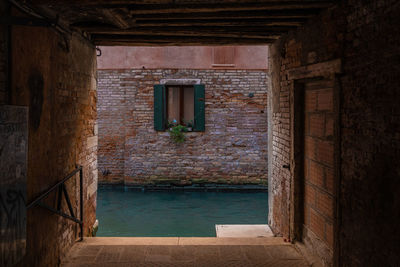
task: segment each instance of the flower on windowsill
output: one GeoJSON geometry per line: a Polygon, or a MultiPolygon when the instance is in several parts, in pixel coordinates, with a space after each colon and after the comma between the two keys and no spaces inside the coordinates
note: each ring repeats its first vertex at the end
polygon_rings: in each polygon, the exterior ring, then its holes
{"type": "Polygon", "coordinates": [[[184,133],[188,131],[188,128],[186,126],[178,124],[179,125],[175,125],[169,128],[169,132],[170,136],[173,141],[173,142],[178,143],[176,144],[183,143],[185,140],[185,135],[184,133]]]}
{"type": "Polygon", "coordinates": [[[177,120],[175,119],[171,120],[173,121],[168,121],[166,126],[170,131],[171,129],[171,128],[178,125],[177,120]]]}

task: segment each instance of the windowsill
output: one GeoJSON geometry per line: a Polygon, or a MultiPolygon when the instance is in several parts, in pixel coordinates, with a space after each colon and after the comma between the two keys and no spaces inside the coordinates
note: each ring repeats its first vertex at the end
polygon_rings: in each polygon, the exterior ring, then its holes
{"type": "MultiPolygon", "coordinates": [[[[183,132],[186,134],[203,133],[206,131],[197,131],[193,130],[191,131],[183,132]]],[[[166,130],[159,131],[155,130],[155,132],[158,132],[160,134],[167,134],[169,131],[169,129],[164,129],[166,130]]]]}
{"type": "MultiPolygon", "coordinates": [[[[188,130],[184,133],[191,132],[197,132],[194,130],[188,130]]],[[[165,130],[167,131],[171,130],[169,129],[165,130]]]]}
{"type": "Polygon", "coordinates": [[[222,67],[233,67],[231,68],[235,67],[235,64],[212,64],[213,69],[215,66],[215,68],[222,67]]]}

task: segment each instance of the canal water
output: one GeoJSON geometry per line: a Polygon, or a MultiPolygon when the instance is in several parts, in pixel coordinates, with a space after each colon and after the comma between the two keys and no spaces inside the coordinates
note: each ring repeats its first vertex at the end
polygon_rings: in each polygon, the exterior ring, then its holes
{"type": "Polygon", "coordinates": [[[149,191],[127,190],[123,187],[99,187],[97,202],[97,218],[99,222],[99,229],[96,236],[139,237],[216,237],[215,224],[267,224],[268,208],[268,192],[198,192],[176,191],[149,191]]]}

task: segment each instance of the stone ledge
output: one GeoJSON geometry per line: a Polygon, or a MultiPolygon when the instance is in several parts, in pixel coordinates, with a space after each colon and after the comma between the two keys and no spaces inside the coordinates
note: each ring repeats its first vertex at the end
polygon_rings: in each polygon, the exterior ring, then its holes
{"type": "Polygon", "coordinates": [[[207,237],[87,237],[81,242],[76,244],[78,245],[287,245],[291,246],[291,243],[283,241],[283,238],[279,237],[271,237],[249,238],[229,238],[207,237]]]}
{"type": "Polygon", "coordinates": [[[266,185],[242,184],[238,185],[226,184],[200,184],[182,185],[182,186],[170,184],[160,184],[138,185],[133,184],[131,185],[111,184],[107,184],[101,183],[98,188],[113,188],[118,187],[124,190],[133,191],[196,191],[219,192],[268,192],[268,186],[266,185]]]}

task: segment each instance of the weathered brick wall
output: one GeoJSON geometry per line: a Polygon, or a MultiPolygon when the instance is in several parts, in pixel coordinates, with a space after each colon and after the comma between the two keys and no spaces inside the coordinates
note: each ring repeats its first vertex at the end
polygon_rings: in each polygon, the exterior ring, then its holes
{"type": "MultiPolygon", "coordinates": [[[[69,35],[64,38],[52,28],[13,26],[12,33],[12,105],[29,106],[28,178],[27,183],[27,202],[29,202],[60,180],[75,168],[75,164],[83,165],[84,181],[84,226],[86,235],[95,219],[97,180],[97,140],[95,123],[96,119],[96,56],[94,46],[75,35],[69,35]]],[[[58,266],[60,258],[66,253],[78,236],[79,228],[75,223],[39,207],[34,207],[27,212],[27,254],[20,266],[58,266]]],[[[78,202],[79,201],[78,176],[67,183],[67,188],[73,205],[74,213],[79,216],[78,202]]],[[[52,206],[56,205],[56,194],[51,194],[46,203],[52,206]]],[[[65,199],[61,207],[67,211],[65,199]]]]}
{"type": "Polygon", "coordinates": [[[99,181],[104,181],[105,179],[110,182],[114,182],[118,183],[123,181],[124,174],[125,154],[125,130],[127,126],[124,121],[127,115],[134,118],[135,114],[127,114],[127,101],[132,104],[130,98],[136,97],[131,92],[127,98],[125,88],[128,84],[126,79],[133,79],[130,75],[123,75],[124,71],[115,70],[111,72],[98,71],[98,103],[97,108],[98,114],[99,142],[99,152],[98,156],[99,172],[99,181]]]}
{"type": "MultiPolygon", "coordinates": [[[[336,189],[333,219],[334,240],[325,240],[326,244],[333,246],[333,260],[325,259],[325,263],[346,266],[395,266],[398,262],[399,249],[397,245],[399,235],[400,201],[397,193],[400,189],[400,167],[396,162],[400,154],[399,118],[400,114],[399,99],[399,74],[398,65],[400,36],[399,28],[393,25],[400,25],[399,16],[400,7],[396,1],[355,1],[345,1],[319,15],[302,28],[285,36],[271,47],[271,73],[272,81],[270,109],[272,113],[271,130],[272,147],[270,164],[271,172],[269,183],[272,192],[271,196],[269,220],[274,231],[288,237],[291,230],[290,216],[291,198],[291,172],[281,166],[290,163],[291,140],[290,113],[293,107],[290,101],[290,96],[293,92],[293,82],[289,78],[291,71],[299,67],[337,59],[341,60],[342,74],[336,77],[337,84],[334,88],[334,94],[337,94],[338,110],[333,114],[339,118],[338,137],[334,152],[340,154],[335,160],[337,167],[334,174],[334,185],[336,189]]],[[[329,231],[320,220],[314,230],[314,240],[324,241],[322,230],[329,231]]],[[[313,246],[314,242],[308,242],[308,248],[323,258],[329,256],[329,251],[313,246]]],[[[315,178],[326,179],[326,170],[316,174],[315,178]]],[[[313,207],[327,203],[316,198],[313,207]]],[[[317,161],[323,159],[318,156],[317,161]]]]}
{"type": "Polygon", "coordinates": [[[304,195],[302,199],[304,202],[304,223],[302,237],[304,242],[310,246],[325,248],[326,245],[328,252],[319,252],[323,249],[316,249],[317,253],[322,254],[326,262],[331,261],[334,244],[334,236],[333,229],[335,212],[334,211],[335,187],[334,181],[335,175],[335,155],[334,151],[335,141],[335,127],[336,122],[334,114],[335,110],[334,103],[335,101],[334,96],[335,84],[334,80],[324,80],[308,82],[303,85],[304,95],[304,145],[303,159],[304,169],[304,195]],[[318,242],[313,240],[318,239],[318,242]]]}
{"type": "Polygon", "coordinates": [[[98,81],[99,167],[99,181],[106,182],[145,183],[158,182],[162,180],[175,180],[179,183],[198,182],[202,181],[232,183],[258,183],[265,182],[267,178],[267,89],[268,76],[265,71],[237,70],[134,70],[98,70],[98,81]],[[153,124],[153,85],[166,78],[200,78],[206,89],[205,109],[206,131],[187,133],[187,140],[178,146],[171,141],[168,132],[155,132],[153,124]],[[249,98],[248,93],[254,93],[254,98],[249,98]]]}

